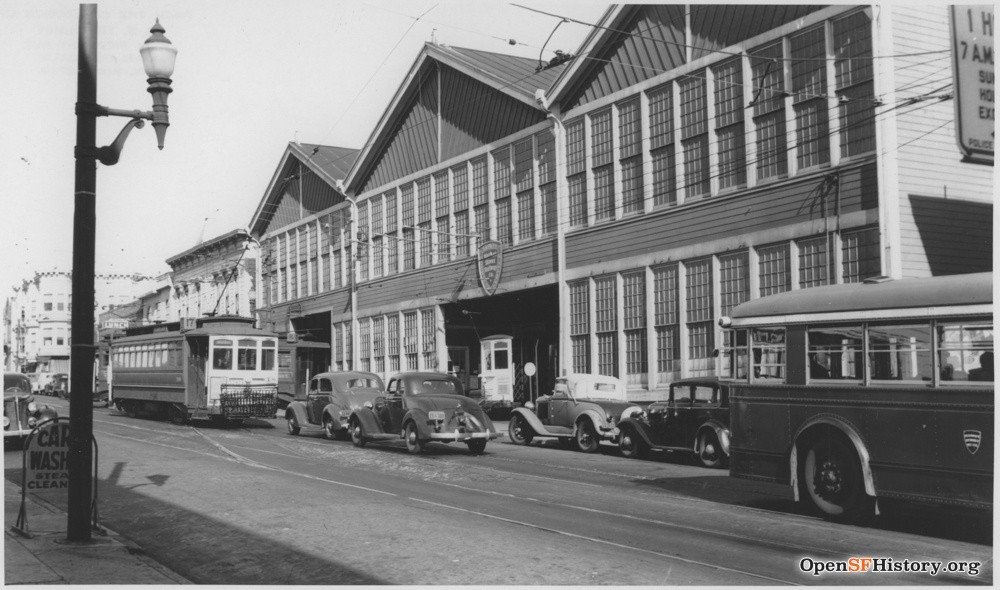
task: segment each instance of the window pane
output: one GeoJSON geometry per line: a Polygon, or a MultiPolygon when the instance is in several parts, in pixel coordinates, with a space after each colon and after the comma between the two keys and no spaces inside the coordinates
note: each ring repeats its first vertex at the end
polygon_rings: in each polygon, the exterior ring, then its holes
{"type": "Polygon", "coordinates": [[[213,368],[221,370],[232,370],[232,348],[221,348],[217,346],[213,350],[213,368]]]}
{"type": "Polygon", "coordinates": [[[869,326],[868,332],[869,344],[869,361],[871,369],[871,380],[882,380],[931,381],[933,372],[930,346],[931,338],[929,325],[912,325],[910,326],[869,326]]]}
{"type": "Polygon", "coordinates": [[[572,175],[585,171],[585,134],[584,125],[582,119],[566,124],[567,171],[567,175],[572,175]]]}
{"type": "Polygon", "coordinates": [[[878,230],[872,229],[843,235],[842,241],[843,263],[843,279],[845,283],[859,282],[866,278],[879,275],[881,271],[878,238],[878,230]]]}
{"type": "Polygon", "coordinates": [[[511,196],[511,172],[510,151],[509,147],[505,147],[492,152],[494,171],[494,198],[497,199],[511,196]]]}
{"type": "Polygon", "coordinates": [[[640,107],[638,99],[633,99],[618,104],[619,142],[620,159],[638,155],[641,150],[641,128],[639,119],[640,107]]]}
{"type": "Polygon", "coordinates": [[[608,165],[600,168],[594,168],[594,194],[595,218],[598,220],[609,220],[614,218],[614,171],[612,165],[608,165]]]}
{"type": "Polygon", "coordinates": [[[641,156],[636,156],[631,158],[621,160],[622,188],[622,201],[623,213],[628,213],[641,212],[643,209],[643,194],[642,177],[643,173],[642,160],[641,156]]]}
{"type": "Polygon", "coordinates": [[[673,143],[673,124],[672,89],[670,83],[648,92],[651,148],[655,149],[673,143]]]}
{"type": "Polygon", "coordinates": [[[504,198],[495,200],[497,220],[497,240],[504,244],[510,244],[513,242],[512,235],[511,202],[510,198],[504,198]]]}
{"type": "Polygon", "coordinates": [[[586,179],[586,175],[581,173],[570,177],[568,180],[570,223],[571,227],[583,227],[587,225],[586,192],[587,192],[586,179]]]}
{"type": "Polygon", "coordinates": [[[749,299],[748,264],[748,253],[739,253],[719,257],[720,283],[721,315],[728,315],[735,306],[749,299]]]}
{"type": "Polygon", "coordinates": [[[589,331],[589,285],[587,281],[569,284],[570,306],[570,334],[575,335],[587,334],[589,331]]]}
{"type": "Polygon", "coordinates": [[[863,376],[862,341],[863,335],[861,327],[833,327],[829,328],[813,328],[808,331],[809,379],[838,379],[861,380],[863,376]]]}
{"type": "Polygon", "coordinates": [[[607,110],[590,115],[591,125],[592,167],[602,166],[611,163],[612,155],[611,110],[607,110]]]}
{"type": "Polygon", "coordinates": [[[790,290],[789,271],[789,246],[785,245],[758,248],[759,276],[760,296],[765,296],[790,290]]]}
{"type": "Polygon", "coordinates": [[[609,277],[601,277],[594,280],[595,288],[595,298],[596,328],[597,332],[613,331],[617,329],[615,296],[616,298],[615,285],[615,278],[611,276],[609,277]]]}
{"type": "Polygon", "coordinates": [[[518,236],[520,241],[530,240],[534,238],[535,229],[534,200],[534,191],[530,188],[517,194],[518,220],[519,224],[518,229],[518,236]]]}
{"type": "Polygon", "coordinates": [[[664,148],[651,153],[653,192],[654,206],[664,206],[676,204],[675,158],[672,144],[664,148]]]}
{"type": "Polygon", "coordinates": [[[752,341],[752,351],[753,373],[755,380],[785,380],[785,333],[783,328],[756,328],[749,331],[752,341]]]}
{"type": "Polygon", "coordinates": [[[814,286],[826,285],[829,281],[828,276],[827,239],[823,237],[799,242],[799,278],[800,288],[806,288],[814,286]]]}
{"type": "Polygon", "coordinates": [[[993,326],[988,323],[980,323],[972,321],[966,323],[938,323],[937,328],[939,363],[942,381],[981,381],[990,382],[994,381],[993,372],[994,349],[993,338],[993,326]]]}

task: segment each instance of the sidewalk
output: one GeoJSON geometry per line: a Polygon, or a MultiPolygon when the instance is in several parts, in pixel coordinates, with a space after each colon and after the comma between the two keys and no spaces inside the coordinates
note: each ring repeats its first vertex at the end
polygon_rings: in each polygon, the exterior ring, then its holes
{"type": "Polygon", "coordinates": [[[193,583],[142,554],[142,549],[109,530],[107,536],[94,534],[92,543],[84,545],[66,543],[67,516],[64,510],[28,493],[26,505],[27,526],[33,538],[25,538],[10,529],[17,521],[22,492],[18,485],[5,479],[4,540],[4,586],[28,584],[185,584],[193,583]]]}

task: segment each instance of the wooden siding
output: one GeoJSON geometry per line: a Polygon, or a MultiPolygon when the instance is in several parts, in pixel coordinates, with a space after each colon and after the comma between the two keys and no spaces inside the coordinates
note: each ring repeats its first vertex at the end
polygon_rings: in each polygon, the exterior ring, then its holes
{"type": "Polygon", "coordinates": [[[432,62],[419,75],[416,88],[404,115],[387,136],[386,144],[381,148],[371,172],[363,182],[359,195],[371,189],[382,186],[402,177],[438,163],[438,128],[437,73],[436,62],[432,62]]]}
{"type": "MultiPolygon", "coordinates": [[[[486,296],[479,285],[476,257],[470,257],[458,263],[439,265],[378,280],[363,283],[358,286],[358,301],[359,317],[396,310],[402,303],[413,307],[416,300],[431,299],[430,303],[438,304],[459,299],[476,298],[486,296]]],[[[554,240],[547,240],[526,246],[505,250],[501,283],[496,293],[502,293],[525,287],[523,281],[537,279],[537,286],[555,283],[556,261],[556,246],[554,240]],[[543,277],[550,274],[551,279],[543,277]]]]}
{"type": "Polygon", "coordinates": [[[684,5],[647,5],[634,10],[632,15],[615,28],[623,32],[609,34],[609,40],[588,61],[588,72],[568,95],[563,107],[564,112],[645,80],[685,63],[684,33],[685,27],[684,5]]]}
{"type": "Polygon", "coordinates": [[[266,221],[261,236],[297,222],[304,218],[329,208],[343,201],[343,197],[326,181],[296,159],[292,159],[282,172],[281,177],[260,216],[266,221]]]}
{"type": "Polygon", "coordinates": [[[991,271],[993,246],[993,205],[989,203],[910,195],[901,199],[901,213],[905,213],[906,223],[901,229],[901,240],[908,248],[904,268],[904,277],[919,277],[991,271]]]}
{"type": "MultiPolygon", "coordinates": [[[[824,195],[826,199],[826,209],[832,220],[835,207],[835,189],[824,189],[824,176],[815,177],[752,191],[745,191],[736,196],[711,199],[660,214],[641,216],[628,221],[571,234],[566,237],[566,268],[575,268],[591,264],[660,252],[708,241],[760,231],[811,220],[823,220],[824,195]]],[[[840,210],[842,214],[877,208],[877,180],[874,162],[857,167],[840,170],[840,210]]]]}
{"type": "Polygon", "coordinates": [[[692,61],[716,51],[743,41],[824,8],[820,5],[690,5],[692,61]]]}
{"type": "Polygon", "coordinates": [[[544,113],[449,67],[440,65],[442,104],[441,146],[442,162],[495,141],[545,120],[544,113]]]}
{"type": "MultiPolygon", "coordinates": [[[[900,210],[900,249],[903,277],[917,277],[966,271],[948,269],[951,263],[955,269],[979,268],[981,256],[990,257],[991,245],[980,251],[975,244],[983,244],[983,236],[992,234],[993,167],[963,162],[956,142],[954,102],[931,100],[897,111],[896,126],[898,145],[898,175],[900,210]],[[962,201],[979,201],[979,205],[962,201]]],[[[943,5],[915,5],[893,8],[893,53],[899,55],[950,49],[948,6],[943,5]]],[[[894,83],[897,101],[937,90],[951,82],[951,54],[947,53],[894,58],[894,83]]]]}

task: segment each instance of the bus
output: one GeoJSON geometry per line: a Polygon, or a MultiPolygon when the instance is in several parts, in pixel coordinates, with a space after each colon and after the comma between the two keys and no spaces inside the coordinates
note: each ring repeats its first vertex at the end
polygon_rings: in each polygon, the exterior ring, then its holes
{"type": "Polygon", "coordinates": [[[992,273],[895,280],[879,277],[859,283],[825,286],[782,293],[743,303],[719,320],[726,332],[719,373],[730,385],[731,476],[789,484],[796,502],[804,501],[821,514],[834,519],[849,519],[878,514],[878,498],[991,510],[993,493],[994,428],[993,325],[992,273]]]}
{"type": "Polygon", "coordinates": [[[126,336],[111,341],[111,402],[130,418],[140,414],[167,418],[177,424],[186,423],[191,417],[233,421],[251,417],[272,418],[276,416],[278,372],[276,335],[253,327],[254,319],[235,316],[217,316],[131,328],[126,331],[126,336]]]}

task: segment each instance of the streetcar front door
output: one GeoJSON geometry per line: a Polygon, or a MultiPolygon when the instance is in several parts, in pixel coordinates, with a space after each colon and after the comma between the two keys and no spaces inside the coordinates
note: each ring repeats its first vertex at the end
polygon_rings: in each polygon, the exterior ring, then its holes
{"type": "Polygon", "coordinates": [[[207,408],[207,395],[206,370],[208,355],[208,342],[206,337],[196,338],[187,338],[190,353],[188,357],[188,385],[187,390],[191,407],[202,408],[207,408]]]}

